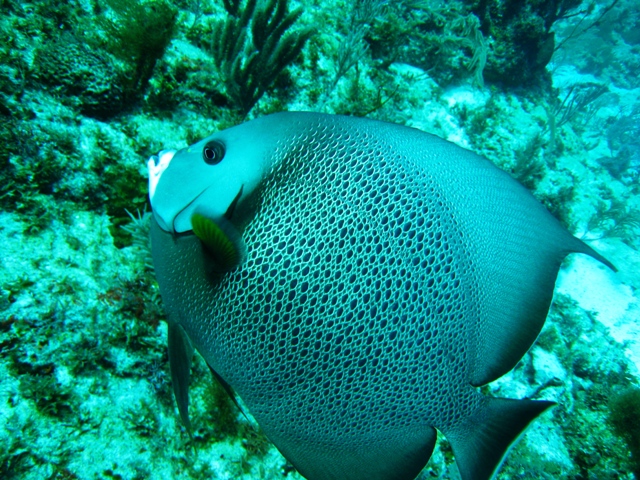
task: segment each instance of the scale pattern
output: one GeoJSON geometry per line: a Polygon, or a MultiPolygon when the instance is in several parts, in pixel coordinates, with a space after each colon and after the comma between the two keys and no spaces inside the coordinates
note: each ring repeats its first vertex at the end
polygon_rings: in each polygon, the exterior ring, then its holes
{"type": "Polygon", "coordinates": [[[269,438],[304,477],[315,480],[414,479],[430,457],[439,429],[450,442],[462,479],[492,479],[509,447],[532,421],[553,404],[547,401],[501,399],[483,395],[474,387],[493,381],[514,367],[543,327],[561,260],[571,251],[588,254],[614,269],[612,264],[564,229],[529,192],[487,160],[443,140],[410,128],[363,119],[300,112],[269,115],[215,134],[173,155],[153,195],[152,245],[154,264],[170,325],[170,356],[176,396],[182,417],[186,418],[190,341],[216,373],[239,394],[269,438]],[[246,245],[246,261],[231,271],[219,268],[203,243],[180,222],[199,212],[215,223],[223,211],[246,245]],[[210,142],[224,143],[226,155],[220,164],[202,163],[202,148],[210,142]]]}
{"type": "Polygon", "coordinates": [[[276,155],[285,156],[264,182],[257,214],[242,233],[248,248],[248,260],[219,286],[213,301],[201,320],[208,330],[197,337],[213,339],[207,349],[216,353],[216,358],[208,359],[241,396],[261,424],[282,438],[307,438],[320,443],[353,447],[354,438],[365,447],[368,438],[390,435],[416,425],[441,427],[451,425],[477,407],[478,397],[468,383],[468,368],[474,322],[464,321],[475,314],[473,277],[462,235],[448,206],[440,197],[437,184],[430,178],[406,174],[407,158],[387,155],[392,147],[383,139],[364,131],[348,131],[333,123],[322,126],[309,126],[277,149],[276,155]],[[280,420],[284,418],[296,419],[295,428],[280,420]]]}

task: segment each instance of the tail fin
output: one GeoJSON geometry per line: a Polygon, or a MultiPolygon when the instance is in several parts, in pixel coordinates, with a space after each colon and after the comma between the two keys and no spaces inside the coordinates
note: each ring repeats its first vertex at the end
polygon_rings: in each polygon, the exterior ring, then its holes
{"type": "Polygon", "coordinates": [[[487,480],[493,478],[510,448],[533,420],[550,407],[555,406],[554,402],[544,401],[520,400],[486,397],[483,406],[479,408],[475,414],[449,432],[442,431],[451,444],[462,480],[487,480]]]}

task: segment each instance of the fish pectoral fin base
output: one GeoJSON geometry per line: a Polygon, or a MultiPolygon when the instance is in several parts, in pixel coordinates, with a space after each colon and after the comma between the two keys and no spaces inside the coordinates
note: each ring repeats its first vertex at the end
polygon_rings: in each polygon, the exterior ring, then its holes
{"type": "Polygon", "coordinates": [[[193,355],[193,347],[185,331],[179,324],[170,321],[168,329],[168,346],[171,377],[174,394],[177,403],[180,416],[182,421],[190,435],[192,431],[188,413],[190,373],[191,363],[193,355]]]}
{"type": "Polygon", "coordinates": [[[320,446],[315,442],[294,441],[289,442],[276,439],[267,434],[282,453],[307,480],[413,480],[426,465],[434,449],[437,436],[435,429],[423,425],[418,427],[405,428],[401,431],[393,432],[392,436],[377,435],[369,441],[359,439],[353,443],[320,446]]]}
{"type": "Polygon", "coordinates": [[[246,257],[246,247],[240,234],[226,217],[220,218],[215,221],[197,212],[191,216],[191,221],[194,234],[200,239],[207,249],[218,269],[223,272],[227,272],[235,268],[241,264],[246,257]]]}
{"type": "Polygon", "coordinates": [[[442,430],[452,447],[462,480],[485,480],[493,478],[510,448],[524,432],[530,423],[543,412],[556,404],[548,401],[520,400],[486,397],[484,404],[470,417],[460,425],[456,425],[451,431],[442,430]]]}

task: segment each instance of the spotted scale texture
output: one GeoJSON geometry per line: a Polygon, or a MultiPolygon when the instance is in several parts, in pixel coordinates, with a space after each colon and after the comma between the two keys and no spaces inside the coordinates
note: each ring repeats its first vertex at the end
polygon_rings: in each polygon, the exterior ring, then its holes
{"type": "Polygon", "coordinates": [[[369,134],[346,131],[333,124],[316,129],[314,125],[279,147],[277,155],[285,156],[276,171],[266,180],[258,212],[242,234],[248,247],[248,262],[225,278],[213,297],[214,302],[195,322],[208,330],[194,336],[215,341],[204,349],[216,353],[210,362],[240,394],[258,420],[266,419],[271,435],[313,438],[322,443],[339,443],[344,436],[361,439],[379,438],[415,425],[444,427],[475,407],[477,399],[464,379],[474,324],[463,320],[474,316],[474,287],[463,238],[433,179],[411,177],[403,171],[408,159],[400,155],[384,158],[391,145],[369,134]],[[294,432],[288,424],[270,419],[297,418],[294,432]]]}
{"type": "Polygon", "coordinates": [[[317,114],[291,113],[270,116],[215,134],[186,150],[178,152],[161,180],[151,204],[167,226],[180,211],[205,199],[215,200],[213,185],[228,193],[231,179],[217,177],[215,168],[201,168],[201,146],[211,141],[227,142],[227,166],[240,165],[236,173],[253,182],[256,176],[247,175],[246,160],[255,160],[260,181],[245,189],[231,220],[239,229],[247,249],[246,262],[223,275],[212,267],[205,248],[194,235],[164,233],[156,223],[152,230],[155,269],[170,321],[179,324],[214,371],[240,395],[269,438],[303,475],[312,480],[413,479],[430,458],[438,428],[450,440],[463,480],[490,479],[513,440],[551,403],[487,398],[473,388],[503,375],[525,354],[544,323],[561,259],[574,250],[608,262],[567,232],[525,189],[484,159],[437,138],[412,129],[368,120],[317,114]],[[197,187],[181,196],[180,189],[192,168],[197,187]]]}

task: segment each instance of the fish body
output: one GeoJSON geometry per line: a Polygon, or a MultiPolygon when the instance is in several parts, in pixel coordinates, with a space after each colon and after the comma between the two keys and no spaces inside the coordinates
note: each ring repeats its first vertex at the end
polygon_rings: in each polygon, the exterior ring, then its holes
{"type": "Polygon", "coordinates": [[[223,384],[240,396],[276,448],[309,480],[342,479],[413,479],[426,464],[434,448],[437,428],[450,441],[463,480],[492,478],[510,445],[534,418],[551,406],[552,402],[490,398],[477,389],[511,370],[536,339],[548,311],[560,263],[567,254],[578,251],[613,266],[566,230],[529,192],[488,160],[434,136],[407,127],[366,119],[310,113],[282,113],[263,117],[214,134],[188,148],[150,160],[153,219],[152,246],[155,269],[170,324],[169,343],[174,388],[183,420],[188,423],[188,375],[191,350],[197,349],[223,384]],[[219,261],[216,251],[229,249],[230,261],[219,261]]]}

